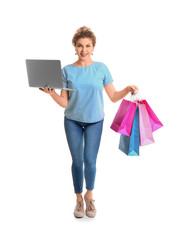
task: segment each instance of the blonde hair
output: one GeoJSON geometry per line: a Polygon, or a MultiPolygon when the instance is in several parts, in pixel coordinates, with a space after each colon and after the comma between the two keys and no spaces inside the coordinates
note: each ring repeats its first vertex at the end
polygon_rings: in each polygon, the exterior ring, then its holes
{"type": "Polygon", "coordinates": [[[75,33],[72,39],[72,42],[73,46],[76,46],[76,42],[81,38],[90,38],[92,39],[92,43],[95,48],[96,42],[96,37],[90,28],[89,28],[85,26],[82,27],[78,28],[75,33]]]}

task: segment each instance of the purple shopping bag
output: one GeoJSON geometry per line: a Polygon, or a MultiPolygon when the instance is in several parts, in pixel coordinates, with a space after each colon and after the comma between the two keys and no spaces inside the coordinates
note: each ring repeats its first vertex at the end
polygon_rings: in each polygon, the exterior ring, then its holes
{"type": "Polygon", "coordinates": [[[111,124],[111,129],[115,131],[124,135],[130,136],[132,127],[133,121],[135,115],[136,109],[136,103],[123,99],[114,119],[112,125],[111,124]]]}
{"type": "Polygon", "coordinates": [[[152,130],[152,132],[153,132],[162,127],[163,125],[158,118],[149,105],[146,100],[143,100],[143,102],[145,105],[148,113],[151,126],[152,130]]]}
{"type": "Polygon", "coordinates": [[[152,135],[152,130],[149,118],[146,107],[144,103],[140,103],[139,106],[139,119],[140,135],[140,146],[148,145],[149,144],[154,143],[153,134],[152,135]]]}

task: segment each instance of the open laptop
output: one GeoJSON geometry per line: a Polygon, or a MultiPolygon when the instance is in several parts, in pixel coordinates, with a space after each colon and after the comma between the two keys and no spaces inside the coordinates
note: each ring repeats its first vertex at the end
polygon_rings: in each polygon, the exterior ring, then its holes
{"type": "Polygon", "coordinates": [[[56,89],[61,89],[69,91],[76,91],[76,89],[64,88],[63,86],[63,82],[61,66],[61,61],[59,60],[46,60],[30,59],[26,59],[27,75],[28,73],[29,86],[32,87],[42,88],[46,87],[56,89]]]}

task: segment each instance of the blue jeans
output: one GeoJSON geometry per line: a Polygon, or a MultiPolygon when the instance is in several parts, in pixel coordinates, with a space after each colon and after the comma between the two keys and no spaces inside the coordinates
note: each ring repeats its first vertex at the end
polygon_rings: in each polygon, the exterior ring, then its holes
{"type": "Polygon", "coordinates": [[[75,194],[82,193],[83,189],[83,180],[85,175],[86,189],[89,190],[93,190],[95,181],[96,171],[96,161],[100,143],[102,133],[103,125],[103,120],[93,123],[85,123],[77,121],[71,120],[65,117],[64,122],[65,130],[69,148],[72,158],[72,174],[75,194]],[[84,165],[84,171],[83,168],[83,163],[84,165]]]}

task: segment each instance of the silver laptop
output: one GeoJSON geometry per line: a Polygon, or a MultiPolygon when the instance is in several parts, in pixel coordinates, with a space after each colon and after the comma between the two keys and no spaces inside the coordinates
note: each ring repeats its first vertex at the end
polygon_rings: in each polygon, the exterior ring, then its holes
{"type": "Polygon", "coordinates": [[[61,61],[59,60],[46,60],[30,59],[26,59],[27,75],[28,73],[29,86],[32,87],[42,88],[46,87],[56,89],[61,89],[69,91],[76,91],[76,89],[64,88],[63,86],[63,82],[61,66],[61,61]]]}

